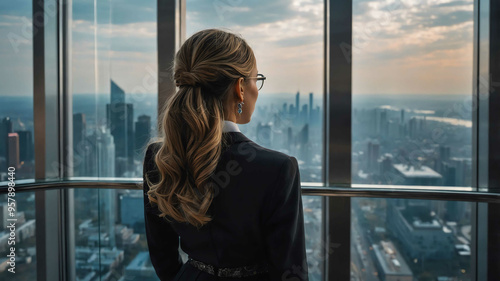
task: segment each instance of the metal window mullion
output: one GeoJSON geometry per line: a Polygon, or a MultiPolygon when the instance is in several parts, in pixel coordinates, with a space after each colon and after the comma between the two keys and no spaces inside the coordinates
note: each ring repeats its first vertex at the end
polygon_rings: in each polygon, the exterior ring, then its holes
{"type": "Polygon", "coordinates": [[[185,39],[186,0],[166,1],[157,0],[157,49],[158,77],[158,126],[162,120],[161,115],[165,105],[168,100],[175,92],[175,85],[172,74],[172,64],[176,51],[185,39]]]}
{"type": "MultiPolygon", "coordinates": [[[[500,168],[500,147],[498,144],[500,141],[500,136],[498,132],[500,131],[500,99],[500,37],[497,35],[500,34],[500,5],[499,1],[484,1],[489,4],[489,44],[488,57],[489,65],[488,94],[489,111],[488,130],[488,192],[500,192],[500,175],[498,172],[500,168]]],[[[487,276],[488,280],[496,280],[500,275],[500,239],[500,203],[494,204],[489,203],[487,210],[487,228],[488,242],[487,247],[488,251],[487,256],[488,265],[487,272],[487,276]]]]}
{"type": "MultiPolygon", "coordinates": [[[[59,43],[60,73],[59,77],[60,81],[60,97],[62,108],[60,108],[61,115],[60,130],[62,144],[60,147],[60,160],[63,164],[62,167],[61,176],[64,180],[73,176],[73,140],[72,85],[72,31],[71,27],[72,23],[72,0],[64,0],[60,2],[59,10],[60,12],[59,22],[60,24],[58,29],[60,37],[59,43]]],[[[61,274],[62,280],[76,280],[75,242],[74,213],[74,189],[68,188],[64,188],[60,190],[60,210],[59,208],[61,226],[60,239],[61,258],[60,263],[61,274]]]]}
{"type": "MultiPolygon", "coordinates": [[[[352,89],[351,85],[352,77],[352,57],[350,51],[352,47],[352,0],[346,1],[327,1],[325,3],[325,31],[326,65],[325,71],[326,89],[324,98],[325,118],[326,169],[325,182],[327,186],[334,186],[351,187],[351,147],[352,89]]],[[[351,200],[347,197],[328,197],[326,201],[326,244],[323,248],[326,252],[325,266],[326,270],[325,280],[350,280],[350,256],[351,200]]]]}
{"type": "MultiPolygon", "coordinates": [[[[33,44],[34,112],[35,164],[35,180],[43,180],[49,178],[60,178],[60,138],[59,123],[61,119],[59,114],[60,110],[59,63],[59,3],[55,0],[33,0],[32,5],[33,44]]],[[[61,280],[62,269],[60,265],[61,241],[62,237],[61,233],[60,208],[60,190],[36,190],[35,195],[36,230],[37,274],[37,280],[61,280]]]]}

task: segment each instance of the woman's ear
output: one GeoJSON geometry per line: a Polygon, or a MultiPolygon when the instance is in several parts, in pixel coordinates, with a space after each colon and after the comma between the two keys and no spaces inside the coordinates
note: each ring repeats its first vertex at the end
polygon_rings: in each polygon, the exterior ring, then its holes
{"type": "Polygon", "coordinates": [[[238,82],[234,83],[234,88],[233,88],[236,95],[236,99],[242,101],[243,101],[243,96],[244,92],[243,88],[244,78],[240,77],[237,81],[238,82]]]}

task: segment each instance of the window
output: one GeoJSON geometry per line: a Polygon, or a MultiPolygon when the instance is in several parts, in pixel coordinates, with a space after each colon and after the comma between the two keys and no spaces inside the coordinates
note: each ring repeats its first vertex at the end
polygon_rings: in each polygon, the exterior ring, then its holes
{"type": "Polygon", "coordinates": [[[353,198],[352,203],[351,246],[351,277],[356,280],[386,280],[399,278],[399,280],[472,280],[472,264],[477,259],[470,254],[474,243],[472,239],[472,211],[476,204],[468,202],[398,199],[385,199],[353,198]]]}
{"type": "Polygon", "coordinates": [[[353,0],[352,88],[352,183],[357,184],[373,184],[470,187],[472,172],[471,164],[472,154],[473,26],[473,0],[413,4],[407,1],[396,1],[386,2],[353,0]]]}
{"type": "Polygon", "coordinates": [[[16,171],[16,179],[34,179],[33,106],[33,66],[32,1],[17,1],[15,2],[7,2],[0,4],[0,58],[1,62],[0,68],[0,181],[7,181],[7,167],[14,167],[16,171]]]}
{"type": "Polygon", "coordinates": [[[153,129],[157,116],[157,68],[156,37],[156,1],[149,0],[140,2],[120,1],[99,1],[95,3],[86,1],[73,1],[72,43],[73,61],[72,81],[73,85],[73,136],[74,158],[74,175],[78,177],[142,177],[142,161],[147,141],[156,133],[153,129]]]}

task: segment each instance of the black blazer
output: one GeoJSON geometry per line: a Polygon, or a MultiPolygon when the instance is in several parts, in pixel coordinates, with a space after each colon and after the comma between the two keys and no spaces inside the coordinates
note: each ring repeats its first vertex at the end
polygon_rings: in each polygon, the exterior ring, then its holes
{"type": "MultiPolygon", "coordinates": [[[[304,222],[299,169],[296,158],[277,151],[265,148],[250,140],[242,132],[223,132],[230,144],[222,154],[213,178],[219,188],[208,212],[214,219],[198,231],[195,227],[186,223],[179,223],[170,218],[171,222],[157,216],[159,213],[156,204],[151,205],[146,193],[149,189],[147,182],[143,181],[146,235],[151,261],[161,281],[171,280],[218,280],[213,276],[199,272],[191,279],[187,279],[188,273],[180,273],[185,269],[178,251],[179,239],[182,250],[194,259],[219,267],[237,267],[265,261],[269,262],[269,273],[267,278],[262,277],[258,280],[308,280],[305,245],[304,222]]],[[[148,146],[144,161],[144,174],[149,173],[154,182],[159,179],[153,157],[161,144],[155,143],[148,146]]]]}

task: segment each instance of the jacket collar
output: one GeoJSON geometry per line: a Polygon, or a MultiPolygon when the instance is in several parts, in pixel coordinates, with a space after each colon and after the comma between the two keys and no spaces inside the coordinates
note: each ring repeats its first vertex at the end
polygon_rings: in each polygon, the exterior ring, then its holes
{"type": "Polygon", "coordinates": [[[243,133],[239,132],[223,132],[223,136],[227,136],[229,142],[235,144],[233,143],[247,142],[251,142],[251,140],[246,137],[243,133]]]}

